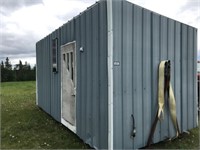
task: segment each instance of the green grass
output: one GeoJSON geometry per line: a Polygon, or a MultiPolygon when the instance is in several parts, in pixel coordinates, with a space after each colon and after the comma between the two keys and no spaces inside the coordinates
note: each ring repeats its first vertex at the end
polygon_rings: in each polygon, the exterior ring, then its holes
{"type": "Polygon", "coordinates": [[[1,148],[4,149],[41,149],[39,148],[46,149],[67,149],[90,148],[85,144],[74,134],[65,127],[56,121],[47,114],[40,109],[35,105],[35,82],[8,82],[1,84],[1,104],[2,102],[1,109],[1,148]]]}
{"type": "MultiPolygon", "coordinates": [[[[65,127],[56,121],[50,116],[36,106],[35,101],[35,82],[9,82],[1,84],[1,145],[1,149],[80,149],[91,148],[85,144],[74,134],[65,127]]],[[[150,146],[149,149],[197,149],[199,148],[199,128],[196,128],[191,131],[189,135],[185,134],[182,134],[181,137],[175,140],[166,142],[161,142],[157,144],[150,146]]]]}
{"type": "Polygon", "coordinates": [[[200,149],[199,140],[199,127],[197,128],[195,128],[190,131],[189,134],[185,133],[182,133],[179,138],[175,139],[171,141],[167,140],[169,141],[163,141],[159,143],[151,145],[151,146],[147,148],[150,149],[200,149]]]}

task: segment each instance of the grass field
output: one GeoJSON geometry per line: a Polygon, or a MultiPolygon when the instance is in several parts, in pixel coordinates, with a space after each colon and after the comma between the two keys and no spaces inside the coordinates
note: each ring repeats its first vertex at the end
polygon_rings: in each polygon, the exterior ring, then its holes
{"type": "Polygon", "coordinates": [[[2,111],[1,116],[1,121],[2,125],[1,132],[1,148],[4,149],[41,149],[39,148],[46,149],[67,149],[74,148],[72,149],[85,148],[90,148],[85,144],[75,135],[62,125],[54,120],[48,115],[40,109],[35,105],[35,82],[12,82],[8,83],[1,83],[1,99],[2,103],[1,107],[2,111]]]}
{"type": "MultiPolygon", "coordinates": [[[[9,82],[1,84],[1,145],[1,149],[73,149],[80,149],[91,148],[85,144],[74,134],[61,124],[57,122],[44,112],[35,105],[35,82],[9,82]]],[[[153,145],[148,148],[173,149],[199,149],[199,127],[191,131],[189,135],[182,135],[180,138],[170,142],[162,142],[158,144],[153,145]]]]}

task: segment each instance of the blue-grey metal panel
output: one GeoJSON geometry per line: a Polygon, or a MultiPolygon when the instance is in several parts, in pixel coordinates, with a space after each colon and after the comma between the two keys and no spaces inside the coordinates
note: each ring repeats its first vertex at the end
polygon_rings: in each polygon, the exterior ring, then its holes
{"type": "MultiPolygon", "coordinates": [[[[175,82],[174,87],[174,94],[176,99],[177,115],[178,124],[181,125],[181,85],[180,87],[181,83],[181,66],[180,68],[181,64],[181,24],[179,22],[175,22],[175,54],[174,54],[176,59],[173,61],[175,61],[174,68],[176,68],[174,74],[175,72],[175,76],[174,78],[175,82]]],[[[180,128],[181,131],[181,126],[179,126],[180,128]]]]}
{"type": "MultiPolygon", "coordinates": [[[[86,93],[85,88],[87,88],[86,75],[87,68],[86,61],[87,61],[86,54],[88,50],[86,48],[86,44],[85,39],[86,41],[85,35],[86,37],[85,26],[85,13],[83,13],[80,17],[81,23],[80,30],[81,42],[80,40],[81,46],[84,50],[84,53],[81,53],[80,56],[80,74],[77,74],[78,76],[80,75],[80,90],[77,89],[78,94],[80,91],[81,109],[81,127],[81,137],[84,139],[86,139],[86,121],[85,123],[86,117],[86,93]]],[[[78,52],[77,54],[79,54],[78,52]]],[[[78,97],[77,98],[78,100],[78,97]]]]}
{"type": "Polygon", "coordinates": [[[94,92],[91,92],[93,88],[92,87],[92,72],[93,74],[92,70],[93,64],[92,60],[93,60],[92,54],[93,54],[92,46],[91,42],[92,44],[92,14],[91,16],[92,11],[86,11],[86,30],[86,46],[87,54],[86,58],[87,70],[85,70],[86,74],[86,81],[88,86],[84,87],[86,88],[87,99],[86,97],[86,116],[88,117],[88,121],[86,123],[86,137],[88,141],[86,142],[91,143],[92,143],[92,139],[93,135],[92,126],[93,126],[91,122],[92,122],[92,93],[94,92]]]}
{"type": "MultiPolygon", "coordinates": [[[[175,68],[174,67],[174,50],[175,52],[174,47],[174,25],[175,21],[171,19],[168,19],[168,44],[167,48],[168,56],[168,60],[172,61],[171,62],[171,76],[170,80],[171,80],[172,87],[174,90],[174,72],[175,68]]],[[[168,111],[167,110],[167,115],[169,123],[168,132],[170,132],[167,135],[167,137],[173,137],[175,136],[175,132],[173,124],[171,120],[170,112],[168,111]]],[[[169,108],[168,102],[166,102],[166,106],[168,106],[164,108],[168,108],[167,107],[169,108]]]]}
{"type": "MultiPolygon", "coordinates": [[[[132,114],[132,88],[133,90],[132,84],[128,84],[129,82],[133,82],[132,77],[132,73],[131,75],[133,69],[131,66],[133,59],[132,60],[133,52],[134,51],[128,52],[128,50],[132,49],[132,40],[126,40],[129,39],[133,39],[132,34],[128,34],[128,32],[133,32],[132,25],[133,21],[132,14],[133,9],[131,5],[128,5],[128,3],[123,3],[125,9],[123,9],[123,12],[126,16],[128,16],[123,18],[122,22],[127,22],[127,24],[123,26],[122,33],[124,38],[123,39],[123,46],[124,52],[122,56],[124,61],[126,61],[126,63],[121,64],[123,69],[123,78],[122,76],[123,84],[122,82],[123,92],[122,99],[124,99],[124,101],[122,101],[122,104],[124,108],[124,113],[122,113],[123,121],[126,124],[132,125],[131,117],[130,114],[132,114]],[[129,69],[130,73],[127,72],[129,69]]],[[[122,128],[122,134],[123,134],[122,139],[123,145],[126,145],[127,148],[132,148],[133,143],[132,140],[126,140],[126,138],[123,138],[124,137],[130,136],[130,133],[128,129],[126,128],[122,128]]]]}
{"type": "Polygon", "coordinates": [[[92,127],[93,135],[94,135],[92,141],[93,139],[93,144],[95,147],[99,147],[100,141],[99,143],[100,138],[101,137],[96,135],[100,135],[100,129],[99,131],[100,125],[100,114],[100,101],[98,100],[100,96],[99,89],[100,69],[99,68],[100,64],[99,63],[100,58],[99,46],[100,45],[99,42],[100,37],[99,36],[99,31],[100,25],[99,27],[100,22],[99,15],[99,7],[95,7],[93,8],[92,9],[92,20],[97,23],[95,24],[94,22],[92,25],[92,31],[93,29],[92,36],[93,40],[94,38],[92,45],[93,54],[92,57],[96,59],[93,60],[93,65],[92,69],[93,75],[92,79],[93,97],[92,109],[93,113],[92,115],[93,121],[92,127]]]}
{"type": "MultiPolygon", "coordinates": [[[[159,33],[160,29],[159,30],[160,26],[159,17],[161,17],[157,14],[153,13],[151,14],[152,16],[152,47],[151,51],[152,55],[151,54],[152,60],[151,66],[152,82],[152,97],[151,101],[152,105],[151,110],[152,110],[152,114],[151,116],[152,120],[154,119],[156,114],[157,108],[157,95],[158,87],[157,89],[158,78],[157,74],[158,66],[159,62],[160,64],[160,43],[159,41],[160,37],[159,33]]],[[[154,136],[154,142],[155,142],[159,141],[160,135],[159,136],[160,130],[160,122],[158,122],[154,136]]],[[[165,113],[165,118],[167,118],[166,114],[165,113]]]]}
{"type": "Polygon", "coordinates": [[[139,118],[143,118],[143,111],[142,106],[143,108],[142,101],[142,91],[143,93],[142,87],[143,83],[142,85],[142,9],[143,8],[134,6],[133,16],[134,20],[133,31],[133,66],[134,70],[133,79],[133,86],[134,90],[133,92],[134,94],[133,101],[134,99],[133,108],[134,109],[133,114],[135,118],[135,125],[137,128],[137,132],[142,134],[137,134],[137,138],[134,139],[134,144],[138,146],[136,147],[142,147],[143,145],[143,131],[142,133],[143,127],[143,120],[139,118]],[[141,115],[136,115],[136,114],[140,114],[141,115]]]}
{"type": "MultiPolygon", "coordinates": [[[[167,33],[168,29],[168,19],[166,17],[160,16],[160,57],[159,62],[160,60],[164,60],[168,59],[168,31],[167,33]]],[[[164,113],[165,117],[164,115],[165,119],[162,122],[160,130],[161,134],[161,139],[163,139],[167,137],[169,128],[168,126],[169,124],[169,115],[166,114],[168,114],[168,110],[164,109],[164,113]]],[[[154,119],[155,115],[154,113],[154,115],[152,119],[154,119]]],[[[156,101],[158,100],[156,99],[155,99],[156,101]]],[[[157,87],[157,84],[156,85],[157,87]]],[[[155,106],[154,107],[155,109],[155,106]]]]}
{"type": "Polygon", "coordinates": [[[75,39],[77,46],[77,124],[77,134],[87,143],[93,147],[100,148],[107,148],[108,144],[108,131],[108,114],[108,110],[107,95],[108,97],[107,88],[107,31],[106,8],[106,1],[101,1],[81,14],[75,18],[75,31],[76,35],[75,39]],[[84,48],[83,49],[83,53],[79,51],[80,47],[84,48]]]}
{"type": "Polygon", "coordinates": [[[114,61],[121,63],[117,66],[114,66],[113,69],[113,110],[114,118],[113,122],[114,126],[113,133],[114,149],[117,148],[122,148],[123,146],[123,130],[122,132],[123,124],[123,119],[122,114],[123,114],[122,110],[123,106],[122,101],[122,50],[121,52],[122,46],[122,8],[122,2],[120,1],[114,1],[113,4],[113,15],[114,13],[113,20],[113,26],[114,24],[113,31],[113,42],[114,40],[113,47],[113,61],[116,62],[114,61]]]}
{"type": "Polygon", "coordinates": [[[87,143],[93,147],[104,149],[108,148],[108,97],[108,89],[107,84],[108,80],[107,73],[107,20],[106,1],[100,1],[58,29],[37,43],[37,63],[38,67],[37,78],[38,76],[39,106],[42,108],[59,122],[61,121],[61,75],[60,46],[73,41],[76,41],[76,50],[77,72],[76,113],[77,135],[87,143]],[[58,73],[52,73],[52,40],[56,38],[58,39],[58,73]],[[80,47],[83,47],[83,52],[79,51],[80,47]]]}
{"type": "Polygon", "coordinates": [[[194,62],[193,53],[194,48],[193,43],[193,29],[192,27],[188,27],[188,31],[187,29],[188,35],[188,46],[187,50],[188,60],[188,68],[187,72],[188,78],[187,80],[188,84],[187,88],[189,89],[187,89],[188,95],[187,99],[188,115],[189,120],[188,123],[188,127],[189,129],[193,128],[193,123],[194,121],[193,122],[194,118],[196,121],[196,117],[192,116],[194,115],[193,112],[194,107],[193,109],[194,98],[193,93],[194,95],[193,90],[194,92],[193,80],[194,76],[193,75],[194,73],[193,60],[194,62]]]}
{"type": "Polygon", "coordinates": [[[100,82],[99,80],[100,87],[99,96],[100,96],[99,100],[100,100],[100,140],[100,147],[104,149],[106,149],[108,145],[108,82],[107,63],[107,41],[108,41],[107,36],[107,12],[106,1],[103,0],[100,4],[99,7],[100,14],[99,15],[99,20],[100,18],[99,25],[100,29],[99,30],[99,47],[100,53],[99,52],[100,62],[99,60],[100,67],[99,73],[100,82]]]}
{"type": "MultiPolygon", "coordinates": [[[[196,70],[197,66],[197,62],[196,64],[197,58],[197,29],[193,29],[193,47],[194,45],[193,49],[194,47],[193,54],[193,60],[194,58],[193,65],[194,69],[193,74],[193,84],[194,92],[193,90],[194,100],[193,106],[194,110],[193,108],[194,117],[197,116],[198,116],[198,110],[195,108],[199,107],[196,105],[198,105],[197,98],[198,100],[197,95],[197,68],[196,70]]],[[[198,117],[195,118],[197,119],[194,118],[193,126],[196,126],[197,125],[198,117]]]]}
{"type": "Polygon", "coordinates": [[[143,36],[142,34],[143,39],[143,43],[146,43],[144,44],[143,45],[143,59],[142,57],[143,63],[142,67],[143,91],[143,126],[143,144],[147,143],[147,138],[146,138],[149,134],[150,128],[152,128],[148,125],[151,123],[151,114],[152,112],[151,107],[151,103],[149,103],[149,99],[150,100],[152,96],[151,87],[152,83],[151,78],[151,62],[152,57],[149,56],[151,56],[151,52],[149,49],[151,46],[151,15],[150,11],[143,11],[143,36]]]}
{"type": "Polygon", "coordinates": [[[41,84],[39,86],[38,84],[41,83],[41,80],[42,82],[41,77],[43,77],[39,74],[43,74],[41,72],[41,65],[38,64],[43,64],[39,61],[42,61],[41,56],[42,51],[41,48],[41,42],[37,42],[36,45],[36,57],[37,71],[37,85],[38,85],[36,91],[37,89],[38,94],[37,92],[38,95],[38,105],[42,106],[42,101],[39,100],[40,98],[41,100],[41,92],[38,92],[42,90],[42,88],[41,84]]]}
{"type": "Polygon", "coordinates": [[[51,100],[49,101],[51,105],[51,116],[55,118],[56,120],[60,122],[61,120],[61,79],[60,74],[61,72],[60,67],[61,69],[60,56],[60,41],[61,43],[60,36],[60,28],[56,30],[50,35],[49,47],[50,55],[51,56],[50,59],[49,64],[50,62],[50,67],[49,69],[51,73],[51,86],[48,88],[51,88],[51,100]],[[56,37],[58,40],[58,49],[57,53],[58,57],[57,56],[58,62],[58,72],[56,73],[55,74],[52,70],[52,39],[53,41],[56,37]]]}
{"type": "Polygon", "coordinates": [[[182,87],[181,92],[182,92],[181,95],[182,103],[181,101],[182,106],[181,109],[182,107],[181,116],[181,122],[182,120],[181,126],[182,130],[187,130],[188,126],[187,127],[188,122],[188,118],[187,111],[188,113],[187,106],[187,87],[188,89],[187,84],[188,84],[187,81],[188,80],[187,77],[187,69],[188,71],[187,62],[188,58],[187,49],[187,26],[185,25],[181,25],[181,89],[182,87]]]}
{"type": "MultiPolygon", "coordinates": [[[[118,61],[120,65],[114,67],[114,144],[114,148],[124,149],[137,148],[145,146],[149,135],[150,130],[158,108],[157,102],[158,70],[159,61],[170,59],[171,61],[171,81],[176,100],[177,116],[181,131],[190,129],[197,126],[195,121],[197,116],[196,112],[196,86],[195,82],[196,58],[196,37],[194,28],[158,14],[142,8],[138,6],[122,0],[113,1],[114,49],[114,61],[118,61]],[[133,114],[135,118],[136,130],[136,136],[133,140],[130,136],[133,127],[132,126],[131,114],[133,114]]],[[[158,142],[168,137],[172,137],[176,134],[171,119],[168,101],[165,101],[164,121],[158,122],[154,136],[153,142],[158,142]]]]}
{"type": "Polygon", "coordinates": [[[37,52],[37,75],[38,79],[37,77],[38,83],[38,105],[44,110],[48,113],[50,114],[50,103],[48,103],[48,98],[47,100],[48,94],[48,90],[46,86],[46,84],[47,80],[46,75],[48,75],[48,71],[46,74],[46,67],[47,61],[46,63],[47,59],[46,56],[48,52],[49,51],[45,48],[46,46],[46,42],[43,40],[42,40],[37,43],[38,47],[37,52]],[[41,100],[42,98],[42,102],[41,100]]]}

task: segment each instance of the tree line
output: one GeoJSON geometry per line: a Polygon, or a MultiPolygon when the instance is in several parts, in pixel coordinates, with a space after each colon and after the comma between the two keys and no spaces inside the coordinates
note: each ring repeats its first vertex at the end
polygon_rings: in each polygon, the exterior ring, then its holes
{"type": "Polygon", "coordinates": [[[18,81],[34,81],[36,78],[36,64],[32,69],[30,65],[30,63],[29,65],[26,61],[24,65],[21,60],[19,60],[19,64],[13,65],[10,63],[8,56],[5,61],[6,62],[2,61],[1,62],[1,82],[18,81]]]}

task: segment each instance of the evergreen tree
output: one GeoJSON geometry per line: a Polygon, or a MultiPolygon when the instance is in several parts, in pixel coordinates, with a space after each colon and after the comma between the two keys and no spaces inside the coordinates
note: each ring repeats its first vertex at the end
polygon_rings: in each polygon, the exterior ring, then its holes
{"type": "Polygon", "coordinates": [[[8,57],[7,56],[5,63],[5,68],[9,70],[12,70],[12,66],[10,62],[8,57]]]}
{"type": "Polygon", "coordinates": [[[1,73],[0,71],[1,77],[1,82],[16,81],[32,81],[36,79],[35,72],[36,74],[36,64],[32,69],[29,63],[27,62],[25,62],[24,66],[21,60],[19,60],[19,64],[16,64],[13,70],[12,68],[12,64],[10,62],[8,57],[7,57],[4,64],[3,60],[0,65],[1,67],[1,73]]]}
{"type": "Polygon", "coordinates": [[[1,69],[4,69],[4,63],[5,62],[1,61],[1,69]]]}
{"type": "Polygon", "coordinates": [[[15,80],[14,77],[14,72],[12,70],[12,66],[10,62],[8,57],[7,57],[4,66],[2,61],[1,66],[2,66],[1,69],[1,81],[3,82],[10,81],[14,81],[15,80]]]}
{"type": "Polygon", "coordinates": [[[5,62],[1,61],[1,73],[0,71],[1,77],[1,81],[2,83],[5,79],[4,80],[5,77],[4,76],[5,72],[4,63],[5,62]]]}

